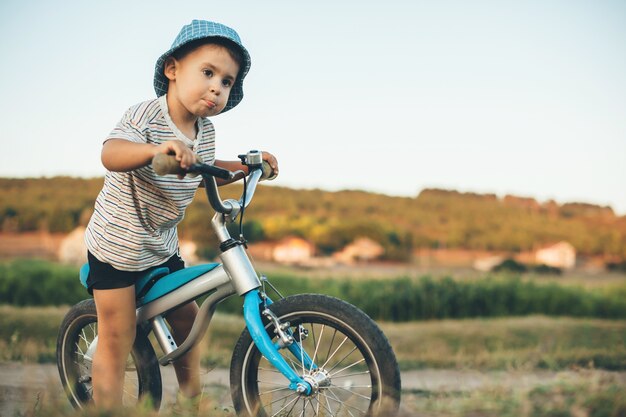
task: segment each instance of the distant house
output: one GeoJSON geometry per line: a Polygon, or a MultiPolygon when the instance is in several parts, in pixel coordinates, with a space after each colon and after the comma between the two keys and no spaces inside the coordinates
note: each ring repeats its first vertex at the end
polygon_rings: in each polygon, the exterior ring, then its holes
{"type": "Polygon", "coordinates": [[[194,265],[199,264],[200,260],[197,254],[197,244],[190,240],[185,240],[181,239],[179,242],[179,252],[181,257],[189,267],[189,265],[194,265]]]}
{"type": "Polygon", "coordinates": [[[341,251],[334,254],[333,258],[338,261],[344,263],[352,263],[356,261],[371,261],[377,259],[384,254],[384,248],[378,243],[371,239],[365,237],[361,237],[356,239],[350,244],[345,247],[341,251]]]}
{"type": "Polygon", "coordinates": [[[60,261],[64,263],[79,266],[87,262],[87,248],[84,241],[85,227],[79,226],[67,235],[60,243],[57,254],[60,261]]]}
{"type": "Polygon", "coordinates": [[[500,255],[491,255],[485,257],[479,258],[474,261],[473,266],[476,270],[486,272],[492,271],[493,269],[504,261],[504,257],[500,255]]]}
{"type": "Polygon", "coordinates": [[[539,264],[544,264],[553,267],[564,269],[570,269],[574,267],[576,262],[576,252],[574,247],[569,243],[565,241],[563,241],[538,249],[535,253],[535,262],[539,264]]]}
{"type": "Polygon", "coordinates": [[[306,240],[299,237],[291,236],[292,237],[287,237],[278,242],[271,250],[271,259],[279,263],[290,264],[298,264],[305,263],[311,260],[315,252],[315,248],[314,245],[306,240]]]}

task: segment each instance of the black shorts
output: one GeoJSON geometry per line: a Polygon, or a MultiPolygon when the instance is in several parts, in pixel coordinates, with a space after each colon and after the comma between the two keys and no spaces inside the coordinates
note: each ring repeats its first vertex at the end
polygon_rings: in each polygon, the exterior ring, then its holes
{"type": "Polygon", "coordinates": [[[101,290],[123,288],[129,287],[135,284],[136,280],[147,272],[160,267],[168,267],[171,273],[185,268],[184,261],[177,253],[164,263],[147,269],[143,271],[124,271],[116,269],[112,265],[100,261],[88,251],[89,274],[87,280],[88,292],[93,295],[93,289],[101,290]]]}

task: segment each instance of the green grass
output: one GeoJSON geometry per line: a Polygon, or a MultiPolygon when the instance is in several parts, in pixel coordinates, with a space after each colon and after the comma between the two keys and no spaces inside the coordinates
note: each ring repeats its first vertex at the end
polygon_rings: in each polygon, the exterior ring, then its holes
{"type": "Polygon", "coordinates": [[[494,386],[466,392],[427,392],[405,393],[402,402],[403,406],[402,417],[414,416],[445,417],[467,416],[476,417],[618,417],[626,416],[626,387],[615,376],[604,377],[593,371],[586,371],[587,380],[583,382],[572,382],[561,380],[548,384],[540,384],[529,387],[502,387],[494,386]]]}
{"type": "MultiPolygon", "coordinates": [[[[626,320],[608,320],[530,316],[528,317],[481,319],[447,320],[401,323],[382,322],[381,326],[393,346],[402,369],[443,368],[494,370],[523,369],[527,370],[538,369],[558,370],[578,367],[614,370],[626,370],[626,320]]],[[[54,362],[57,330],[68,307],[17,307],[0,305],[0,361],[54,362]]],[[[244,327],[243,319],[238,316],[222,314],[215,315],[203,342],[203,365],[210,367],[228,367],[234,345],[244,327]]]]}
{"type": "Polygon", "coordinates": [[[450,320],[403,323],[387,323],[383,325],[385,332],[392,343],[402,369],[429,368],[484,369],[497,370],[521,369],[525,370],[540,369],[560,370],[575,367],[589,367],[611,370],[626,370],[626,321],[618,321],[530,316],[513,318],[450,320]]]}
{"type": "MultiPolygon", "coordinates": [[[[515,318],[448,320],[402,323],[380,323],[394,348],[403,369],[430,368],[493,370],[532,372],[547,368],[553,370],[576,369],[582,377],[574,380],[564,379],[530,385],[499,385],[495,379],[493,385],[469,391],[452,391],[443,389],[434,391],[415,390],[403,392],[401,417],[415,416],[530,417],[548,416],[569,417],[626,416],[626,390],[622,375],[603,372],[598,369],[626,370],[626,321],[531,316],[515,318]]],[[[56,333],[67,307],[19,307],[0,306],[0,360],[49,362],[54,360],[56,333]]],[[[233,346],[243,327],[243,321],[239,316],[216,314],[202,345],[204,366],[228,367],[233,346]]],[[[65,399],[39,392],[28,410],[16,412],[12,417],[105,417],[157,417],[156,413],[146,408],[120,410],[108,414],[97,410],[73,411],[65,399]]],[[[220,404],[225,391],[214,396],[208,394],[201,406],[205,416],[235,417],[233,410],[220,404]]],[[[158,416],[171,417],[171,413],[165,409],[158,416]]]]}

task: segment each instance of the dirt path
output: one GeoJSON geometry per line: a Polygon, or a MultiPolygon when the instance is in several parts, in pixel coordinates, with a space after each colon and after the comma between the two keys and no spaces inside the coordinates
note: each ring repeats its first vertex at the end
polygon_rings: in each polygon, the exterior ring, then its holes
{"type": "MultiPolygon", "coordinates": [[[[510,372],[501,371],[485,372],[466,370],[418,370],[402,372],[402,381],[403,391],[414,392],[460,392],[486,388],[491,386],[527,388],[563,380],[571,382],[582,381],[589,378],[589,374],[585,372],[567,371],[560,372],[540,371],[524,372],[520,371],[510,372]]],[[[64,398],[56,366],[51,364],[0,363],[0,417],[11,417],[17,412],[23,413],[33,408],[38,401],[43,401],[45,397],[64,398]]],[[[205,392],[218,399],[223,406],[232,406],[229,390],[229,373],[227,369],[216,369],[206,372],[201,376],[205,392]]],[[[177,387],[175,376],[171,367],[161,367],[164,386],[163,404],[172,403],[177,387]]],[[[616,372],[594,371],[594,375],[609,374],[626,384],[626,372],[616,372]]]]}

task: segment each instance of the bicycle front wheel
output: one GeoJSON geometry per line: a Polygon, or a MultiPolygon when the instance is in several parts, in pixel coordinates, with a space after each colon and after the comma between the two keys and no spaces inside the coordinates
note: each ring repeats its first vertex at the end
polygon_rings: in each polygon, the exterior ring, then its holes
{"type": "MultiPolygon", "coordinates": [[[[71,403],[76,409],[83,408],[92,402],[93,389],[91,379],[92,361],[95,348],[94,342],[98,334],[98,327],[95,303],[93,299],[87,299],[73,306],[65,317],[61,325],[57,341],[57,364],[62,384],[71,403]]],[[[135,342],[127,361],[123,391],[123,404],[130,406],[136,404],[147,395],[155,409],[159,408],[161,400],[161,378],[158,361],[155,353],[146,334],[138,326],[135,342]]]]}
{"type": "MultiPolygon", "coordinates": [[[[393,416],[398,410],[400,399],[400,375],[394,353],[387,339],[375,323],[359,309],[341,300],[323,295],[307,294],[288,297],[269,306],[283,324],[289,322],[291,331],[296,341],[313,361],[316,366],[306,366],[304,357],[297,358],[284,348],[280,352],[293,369],[313,386],[313,393],[309,395],[299,394],[288,388],[289,381],[264,358],[254,344],[248,331],[244,330],[235,348],[231,364],[231,392],[235,408],[239,416],[265,417],[278,416],[322,416],[345,417],[370,416],[393,416]]],[[[274,328],[270,323],[266,327],[270,337],[275,337],[274,328]]]]}

